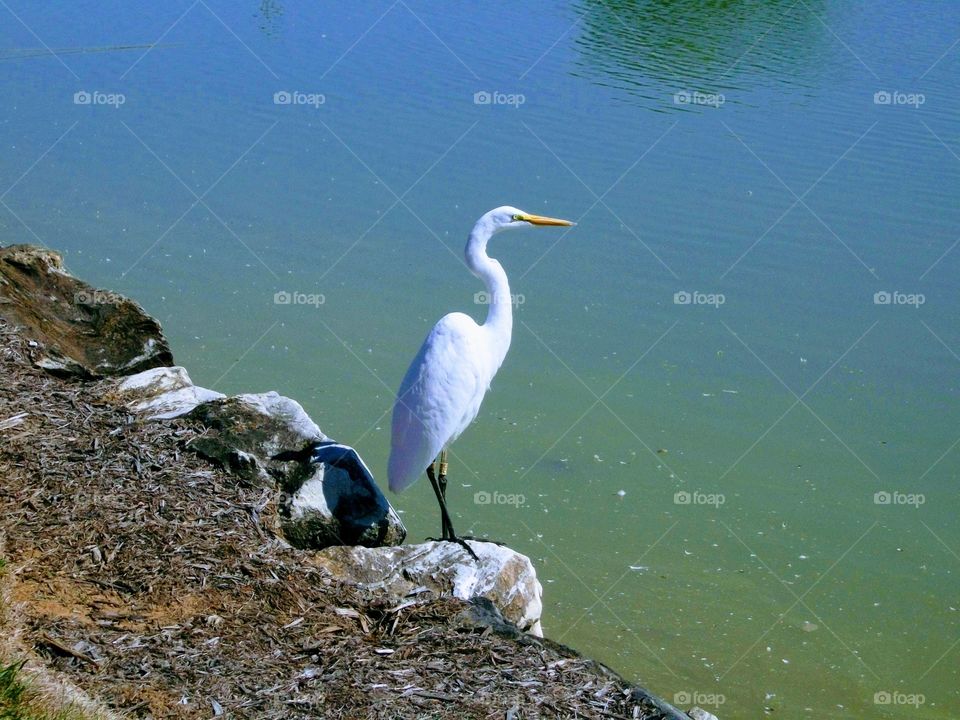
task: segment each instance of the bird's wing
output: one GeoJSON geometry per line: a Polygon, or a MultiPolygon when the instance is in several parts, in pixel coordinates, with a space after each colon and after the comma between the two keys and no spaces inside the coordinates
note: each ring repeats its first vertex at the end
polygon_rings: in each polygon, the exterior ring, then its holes
{"type": "Polygon", "coordinates": [[[393,411],[391,452],[388,467],[389,488],[398,493],[421,476],[443,447],[457,437],[475,417],[489,382],[484,376],[481,329],[471,317],[461,313],[451,313],[440,320],[427,337],[403,379],[393,411]]]}

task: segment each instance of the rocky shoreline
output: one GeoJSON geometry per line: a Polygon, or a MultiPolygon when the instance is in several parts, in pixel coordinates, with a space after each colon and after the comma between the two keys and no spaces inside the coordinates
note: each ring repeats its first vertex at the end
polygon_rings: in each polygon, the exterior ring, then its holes
{"type": "Polygon", "coordinates": [[[481,544],[478,564],[452,543],[403,544],[406,529],[360,459],[315,452],[330,440],[294,400],[270,393],[229,397],[193,385],[185,369],[177,367],[159,324],[131,300],[92,287],[67,274],[57,253],[29,246],[0,247],[0,359],[6,381],[0,395],[0,512],[3,666],[26,660],[26,672],[43,703],[71,704],[80,717],[560,717],[685,718],[689,716],[591,660],[540,636],[541,591],[530,559],[505,547],[481,544]],[[272,459],[282,451],[302,451],[302,456],[272,459]]]}

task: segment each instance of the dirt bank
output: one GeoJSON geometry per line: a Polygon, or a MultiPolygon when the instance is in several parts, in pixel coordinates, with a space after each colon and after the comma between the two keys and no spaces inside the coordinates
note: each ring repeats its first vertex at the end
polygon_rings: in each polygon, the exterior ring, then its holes
{"type": "Polygon", "coordinates": [[[205,429],[184,421],[141,423],[104,398],[105,381],[57,378],[32,365],[41,350],[0,320],[0,516],[7,597],[2,629],[16,653],[114,710],[133,717],[166,718],[227,716],[242,718],[502,718],[575,717],[658,718],[677,716],[619,677],[561,646],[522,635],[504,624],[478,622],[479,609],[455,600],[390,604],[361,593],[311,562],[311,553],[292,549],[274,535],[269,517],[270,493],[208,464],[187,449],[187,443],[205,429]]]}

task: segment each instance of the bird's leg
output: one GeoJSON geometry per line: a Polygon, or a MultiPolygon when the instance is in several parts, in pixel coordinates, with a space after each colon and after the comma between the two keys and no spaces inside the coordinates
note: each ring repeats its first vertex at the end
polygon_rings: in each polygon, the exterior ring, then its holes
{"type": "Polygon", "coordinates": [[[447,483],[447,472],[448,468],[447,451],[445,448],[441,450],[437,463],[438,467],[438,484],[445,503],[445,498],[447,483]]]}
{"type": "MultiPolygon", "coordinates": [[[[437,479],[439,490],[445,506],[445,496],[447,484],[447,472],[448,468],[447,455],[448,451],[444,448],[441,452],[437,461],[438,469],[437,479]]],[[[505,547],[505,543],[491,539],[472,536],[454,536],[452,525],[449,525],[449,538],[461,543],[469,550],[471,555],[476,556],[470,548],[462,541],[469,540],[477,542],[486,542],[505,547]]]]}
{"type": "MultiPolygon", "coordinates": [[[[441,541],[455,542],[463,547],[474,560],[479,561],[479,558],[466,541],[456,535],[446,506],[445,493],[447,483],[446,478],[447,463],[446,458],[446,450],[442,451],[437,463],[439,472],[439,478],[434,471],[434,462],[429,466],[426,471],[440,506],[442,531],[441,541]]],[[[436,540],[434,537],[427,540],[436,540]]]]}
{"type": "MultiPolygon", "coordinates": [[[[447,449],[442,449],[436,462],[437,468],[437,483],[442,501],[442,507],[446,507],[447,472],[448,468],[447,455],[447,449]]],[[[443,534],[444,539],[453,539],[454,535],[453,527],[448,512],[444,523],[443,534]]]]}
{"type": "Polygon", "coordinates": [[[445,494],[441,488],[435,473],[434,467],[435,463],[431,463],[426,470],[427,474],[441,510],[441,540],[448,540],[453,533],[451,523],[445,501],[445,494]]]}

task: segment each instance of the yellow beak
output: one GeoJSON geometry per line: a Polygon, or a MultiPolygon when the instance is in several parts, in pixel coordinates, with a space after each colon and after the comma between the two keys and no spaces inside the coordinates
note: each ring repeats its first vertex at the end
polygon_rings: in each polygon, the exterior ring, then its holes
{"type": "Polygon", "coordinates": [[[572,226],[576,223],[567,220],[548,217],[544,216],[529,214],[521,214],[518,219],[535,225],[548,226],[572,226]]]}

